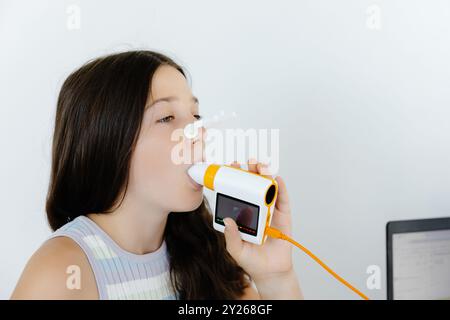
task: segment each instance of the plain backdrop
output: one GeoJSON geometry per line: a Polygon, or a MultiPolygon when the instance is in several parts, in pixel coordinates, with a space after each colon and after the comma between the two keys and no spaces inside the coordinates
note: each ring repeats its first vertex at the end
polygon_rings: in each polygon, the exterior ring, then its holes
{"type": "MultiPolygon", "coordinates": [[[[192,78],[193,92],[201,99],[201,112],[213,114],[219,110],[239,111],[238,125],[244,128],[280,128],[280,175],[285,178],[291,199],[294,236],[350,282],[374,299],[386,299],[385,224],[392,220],[450,216],[450,61],[450,2],[446,0],[420,1],[407,0],[211,1],[202,0],[184,1],[1,1],[0,7],[0,298],[8,298],[26,262],[50,233],[45,217],[44,205],[49,178],[50,150],[56,100],[60,86],[69,73],[90,59],[112,52],[135,49],[153,49],[167,54],[186,67],[192,78]],[[381,288],[369,290],[366,286],[369,265],[381,270],[381,288]]],[[[301,251],[293,249],[293,259],[306,299],[358,299],[356,295],[336,281],[301,251]]]]}

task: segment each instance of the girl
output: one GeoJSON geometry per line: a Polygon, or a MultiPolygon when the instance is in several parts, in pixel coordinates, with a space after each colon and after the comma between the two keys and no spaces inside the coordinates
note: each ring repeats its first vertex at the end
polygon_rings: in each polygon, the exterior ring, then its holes
{"type": "MultiPolygon", "coordinates": [[[[12,295],[12,299],[261,299],[303,298],[293,269],[290,243],[269,238],[262,247],[241,241],[235,220],[226,219],[225,235],[212,228],[212,217],[201,187],[186,174],[190,164],[174,164],[170,156],[176,143],[170,138],[173,132],[200,118],[198,100],[193,96],[182,68],[169,58],[159,53],[148,51],[132,51],[107,56],[89,62],[71,74],[63,84],[58,98],[53,142],[51,176],[46,206],[48,221],[54,232],[35,253],[28,262],[12,295]]],[[[278,177],[279,193],[272,222],[274,226],[289,235],[291,231],[291,217],[288,195],[283,180],[278,177]]],[[[203,154],[204,140],[183,140],[194,156],[203,154]]],[[[249,165],[249,170],[261,174],[264,167],[261,163],[249,165]]],[[[203,161],[193,157],[192,163],[203,161]]]]}

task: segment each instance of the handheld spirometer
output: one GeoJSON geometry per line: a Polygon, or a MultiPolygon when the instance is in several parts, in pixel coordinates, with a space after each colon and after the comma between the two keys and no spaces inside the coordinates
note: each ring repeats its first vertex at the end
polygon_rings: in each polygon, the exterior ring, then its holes
{"type": "MultiPolygon", "coordinates": [[[[336,279],[367,301],[368,297],[353,286],[335,272],[310,251],[287,235],[271,226],[274,209],[278,193],[278,184],[276,180],[256,173],[226,165],[198,163],[188,168],[188,173],[193,180],[207,188],[216,192],[215,207],[213,221],[213,228],[223,233],[225,228],[223,219],[228,217],[233,218],[237,225],[240,233],[241,239],[262,246],[268,237],[285,240],[293,244],[307,254],[336,279]]],[[[202,121],[198,121],[185,127],[185,136],[191,139],[198,135],[198,128],[205,125],[202,121]]]]}
{"type": "Polygon", "coordinates": [[[225,227],[223,219],[229,217],[234,219],[238,227],[242,240],[257,244],[263,244],[268,236],[265,232],[267,226],[271,224],[273,209],[276,201],[278,189],[278,184],[274,179],[241,169],[226,165],[210,164],[196,164],[188,169],[188,173],[194,181],[202,185],[207,188],[216,192],[216,197],[213,224],[214,229],[223,232],[225,227]]]}

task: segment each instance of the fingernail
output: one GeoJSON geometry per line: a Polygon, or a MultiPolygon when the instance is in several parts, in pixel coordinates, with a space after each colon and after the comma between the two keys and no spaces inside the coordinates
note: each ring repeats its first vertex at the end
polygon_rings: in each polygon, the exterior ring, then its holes
{"type": "Polygon", "coordinates": [[[230,225],[229,221],[226,219],[223,220],[223,221],[225,225],[225,227],[229,227],[230,225]]]}

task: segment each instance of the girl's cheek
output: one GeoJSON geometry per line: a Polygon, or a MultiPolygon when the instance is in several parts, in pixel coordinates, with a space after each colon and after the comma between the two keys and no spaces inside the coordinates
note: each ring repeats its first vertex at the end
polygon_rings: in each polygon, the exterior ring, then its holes
{"type": "Polygon", "coordinates": [[[167,165],[171,165],[180,164],[180,161],[185,161],[189,163],[192,159],[192,142],[190,139],[186,139],[183,134],[183,130],[179,129],[172,129],[176,126],[166,125],[156,125],[152,129],[151,127],[141,139],[141,146],[140,148],[145,158],[150,158],[161,165],[161,162],[167,162],[167,165]],[[185,154],[187,155],[189,159],[184,160],[185,154]]]}

